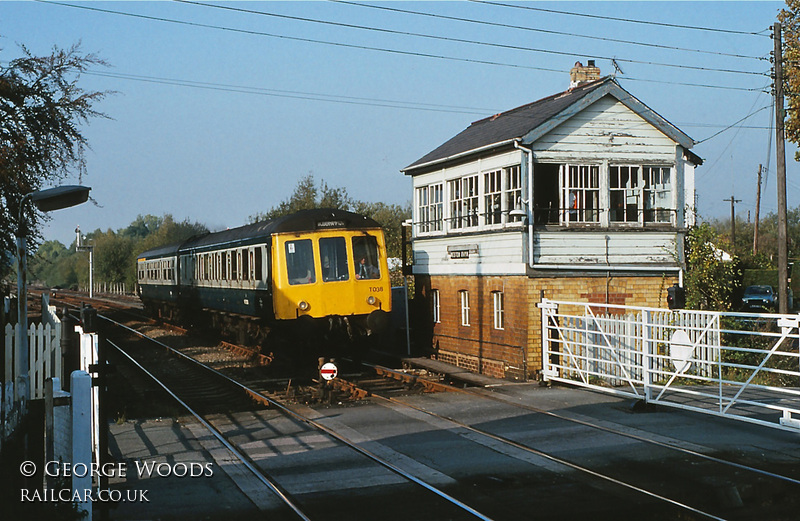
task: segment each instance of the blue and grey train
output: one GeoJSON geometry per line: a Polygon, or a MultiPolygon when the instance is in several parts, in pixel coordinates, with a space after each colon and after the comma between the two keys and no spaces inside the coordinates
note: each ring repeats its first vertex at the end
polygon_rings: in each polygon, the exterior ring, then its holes
{"type": "Polygon", "coordinates": [[[141,253],[137,260],[138,293],[146,311],[154,316],[180,322],[211,321],[214,327],[224,333],[235,333],[237,340],[261,344],[271,331],[316,333],[352,339],[365,337],[384,330],[388,326],[391,307],[391,291],[384,234],[378,222],[363,215],[336,209],[314,209],[301,211],[271,220],[208,234],[141,253]]]}

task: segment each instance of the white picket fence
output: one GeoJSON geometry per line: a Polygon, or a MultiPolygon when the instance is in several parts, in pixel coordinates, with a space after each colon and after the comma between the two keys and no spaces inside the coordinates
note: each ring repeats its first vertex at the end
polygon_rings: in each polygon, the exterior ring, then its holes
{"type": "MultiPolygon", "coordinates": [[[[126,284],[122,283],[96,282],[92,284],[93,293],[98,294],[107,294],[124,295],[128,294],[126,284]]],[[[88,285],[81,285],[78,290],[88,293],[88,285]]]]}
{"type": "MultiPolygon", "coordinates": [[[[28,329],[29,357],[28,373],[31,399],[43,399],[45,395],[45,383],[48,378],[61,377],[62,367],[61,336],[61,321],[56,315],[54,306],[49,306],[49,299],[43,295],[43,322],[39,324],[30,324],[28,329]]],[[[18,378],[22,372],[17,355],[17,333],[19,325],[6,324],[3,334],[4,341],[2,346],[4,365],[3,380],[0,389],[0,419],[2,423],[0,438],[7,439],[16,429],[20,418],[18,414],[19,405],[15,392],[18,378]]]]}

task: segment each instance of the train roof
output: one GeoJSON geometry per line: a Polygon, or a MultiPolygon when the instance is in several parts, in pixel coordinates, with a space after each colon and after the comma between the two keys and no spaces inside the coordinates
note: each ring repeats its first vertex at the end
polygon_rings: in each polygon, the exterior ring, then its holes
{"type": "Polygon", "coordinates": [[[155,248],[143,252],[138,255],[138,260],[142,260],[150,258],[155,258],[175,256],[184,242],[178,242],[155,248]]]}
{"type": "Polygon", "coordinates": [[[183,244],[182,249],[198,249],[225,244],[245,244],[255,242],[277,233],[309,231],[328,229],[359,229],[380,228],[380,224],[368,217],[344,210],[327,208],[303,210],[273,219],[209,234],[190,240],[183,244]]]}
{"type": "Polygon", "coordinates": [[[355,213],[338,209],[327,208],[303,210],[270,220],[242,226],[191,238],[182,243],[174,244],[150,250],[139,255],[139,258],[168,256],[178,251],[209,249],[213,247],[222,245],[239,246],[259,242],[267,237],[277,233],[295,232],[334,229],[361,229],[380,228],[380,224],[371,218],[355,213]]]}

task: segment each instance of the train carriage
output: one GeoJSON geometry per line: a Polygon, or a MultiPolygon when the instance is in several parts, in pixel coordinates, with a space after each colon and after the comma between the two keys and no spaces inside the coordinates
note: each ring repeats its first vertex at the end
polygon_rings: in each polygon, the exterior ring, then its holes
{"type": "Polygon", "coordinates": [[[384,235],[378,223],[362,215],[336,209],[317,209],[302,211],[272,220],[192,238],[182,243],[142,253],[138,258],[140,295],[147,309],[156,311],[162,316],[195,317],[209,313],[215,326],[226,331],[232,328],[259,330],[258,337],[277,326],[292,326],[305,332],[340,333],[350,338],[367,336],[386,328],[391,307],[391,293],[384,235]],[[165,262],[172,267],[167,279],[161,282],[152,277],[147,267],[165,262]]]}
{"type": "Polygon", "coordinates": [[[173,244],[150,250],[140,255],[137,260],[137,275],[139,296],[145,307],[145,311],[152,315],[170,319],[174,318],[172,311],[176,309],[179,296],[178,279],[178,251],[181,244],[173,244]]]}

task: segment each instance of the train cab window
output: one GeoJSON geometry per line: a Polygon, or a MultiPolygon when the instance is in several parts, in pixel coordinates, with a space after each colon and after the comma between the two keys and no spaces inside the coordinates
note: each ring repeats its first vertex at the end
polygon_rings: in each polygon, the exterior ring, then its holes
{"type": "Polygon", "coordinates": [[[303,240],[287,241],[285,245],[286,264],[289,283],[293,285],[314,283],[316,281],[312,241],[308,238],[303,240]]]}
{"type": "Polygon", "coordinates": [[[357,279],[375,279],[380,278],[380,274],[378,254],[378,247],[376,237],[367,235],[357,236],[352,238],[353,255],[355,262],[355,273],[357,279]]]}
{"type": "Polygon", "coordinates": [[[347,254],[346,247],[346,241],[344,237],[328,237],[319,239],[320,256],[322,264],[322,278],[324,282],[335,281],[343,281],[349,279],[347,254]]]}

